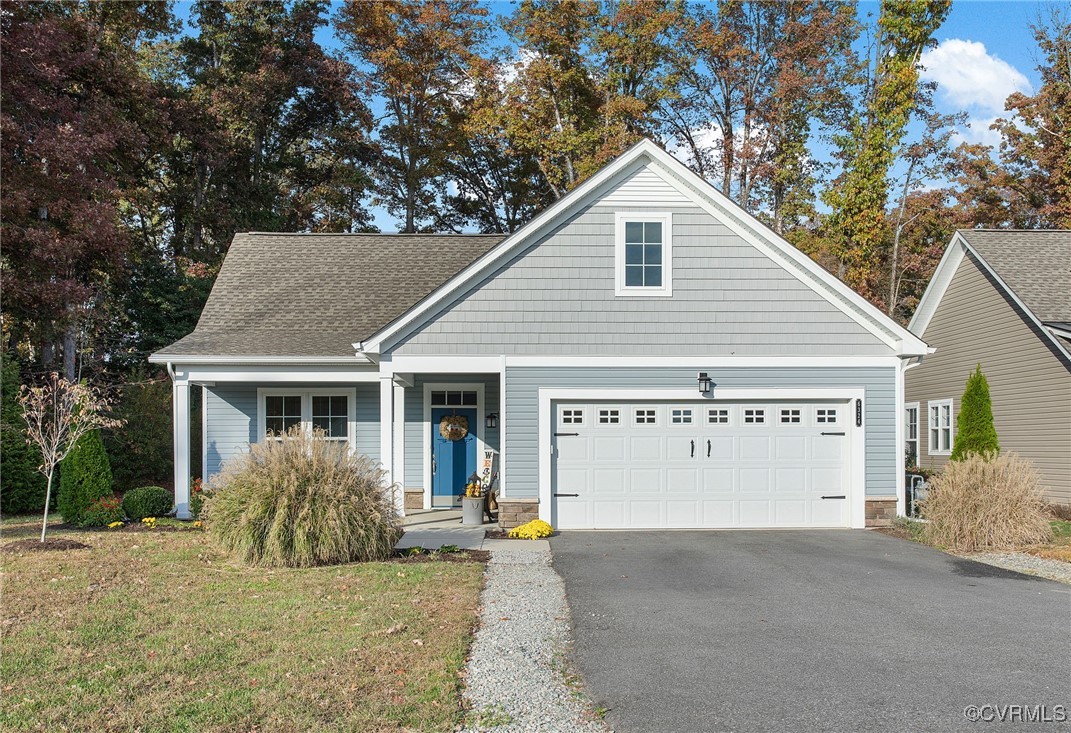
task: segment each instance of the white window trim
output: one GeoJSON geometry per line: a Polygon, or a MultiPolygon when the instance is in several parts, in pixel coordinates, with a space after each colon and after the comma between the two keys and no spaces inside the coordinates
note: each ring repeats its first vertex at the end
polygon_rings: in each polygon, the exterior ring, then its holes
{"type": "Polygon", "coordinates": [[[615,256],[615,295],[619,297],[672,297],[672,214],[668,212],[635,212],[631,213],[617,212],[616,217],[615,256]],[[663,278],[661,287],[635,286],[625,286],[625,222],[652,222],[661,221],[663,230],[662,254],[663,266],[663,278]]]}
{"type": "Polygon", "coordinates": [[[263,441],[266,433],[266,416],[265,397],[270,396],[299,396],[301,400],[301,425],[304,431],[312,431],[312,396],[347,396],[347,432],[346,443],[352,450],[355,446],[356,432],[356,389],[348,388],[257,388],[257,443],[263,441]]]}
{"type": "Polygon", "coordinates": [[[953,400],[949,398],[940,400],[932,400],[927,402],[927,454],[934,456],[947,456],[951,455],[954,441],[953,400]],[[939,439],[941,429],[947,429],[949,433],[948,449],[935,449],[931,434],[935,428],[938,432],[939,439]],[[947,428],[940,425],[941,407],[948,407],[949,423],[947,428]],[[934,407],[938,409],[936,425],[932,424],[932,411],[934,407]]]}
{"type": "Polygon", "coordinates": [[[904,426],[904,439],[903,450],[906,460],[906,449],[909,443],[914,442],[915,446],[916,465],[921,456],[919,449],[922,426],[920,402],[904,403],[904,412],[903,416],[904,426]],[[915,409],[916,435],[913,440],[908,436],[909,422],[907,418],[907,410],[915,409]]]}

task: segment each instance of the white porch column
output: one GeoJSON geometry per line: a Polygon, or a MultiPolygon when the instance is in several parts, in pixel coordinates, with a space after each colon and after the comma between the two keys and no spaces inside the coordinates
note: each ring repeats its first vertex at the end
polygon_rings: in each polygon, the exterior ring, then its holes
{"type": "Polygon", "coordinates": [[[187,519],[191,517],[189,506],[190,488],[190,388],[188,380],[175,378],[173,382],[173,436],[174,458],[174,483],[176,515],[179,519],[187,519]]]}
{"type": "Polygon", "coordinates": [[[405,414],[405,387],[395,382],[393,389],[394,410],[393,431],[393,442],[394,448],[392,477],[399,487],[399,492],[396,496],[396,505],[400,516],[405,516],[404,498],[405,482],[404,468],[405,456],[405,440],[404,436],[405,414]]]}
{"type": "MultiPolygon", "coordinates": [[[[394,385],[392,373],[380,372],[380,461],[382,468],[386,473],[385,480],[389,485],[395,481],[394,472],[395,465],[394,450],[394,385]]],[[[401,506],[400,514],[404,514],[404,489],[400,486],[394,497],[396,507],[401,506]]]]}

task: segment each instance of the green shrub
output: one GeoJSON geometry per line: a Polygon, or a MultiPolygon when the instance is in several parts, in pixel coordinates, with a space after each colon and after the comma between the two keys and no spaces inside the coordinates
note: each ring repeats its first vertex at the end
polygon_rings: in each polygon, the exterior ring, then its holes
{"type": "Polygon", "coordinates": [[[988,381],[982,372],[979,364],[967,380],[956,422],[957,429],[950,461],[960,461],[972,454],[983,456],[996,455],[1000,450],[998,437],[994,424],[988,381]]]}
{"type": "Polygon", "coordinates": [[[164,488],[157,486],[147,486],[133,489],[127,492],[122,498],[122,508],[128,518],[135,521],[148,517],[159,517],[169,514],[172,510],[174,505],[172,493],[164,488]]]}
{"type": "Polygon", "coordinates": [[[65,522],[73,524],[81,524],[84,511],[94,500],[104,497],[112,496],[112,480],[109,462],[100,433],[94,430],[83,435],[62,463],[62,468],[58,506],[65,522]]]}
{"type": "Polygon", "coordinates": [[[128,383],[120,385],[114,412],[116,417],[125,421],[121,428],[107,431],[103,436],[110,460],[115,489],[119,492],[127,492],[139,486],[156,485],[170,481],[173,463],[173,440],[171,404],[172,392],[170,381],[166,374],[137,370],[130,374],[128,383]]]}
{"type": "Polygon", "coordinates": [[[353,454],[345,443],[325,440],[321,431],[310,436],[295,428],[282,440],[267,440],[250,446],[249,452],[230,460],[210,483],[201,513],[209,532],[220,545],[252,565],[304,567],[360,561],[387,560],[401,533],[391,494],[398,489],[384,484],[384,473],[371,458],[353,454]]]}
{"type": "Polygon", "coordinates": [[[123,511],[119,499],[113,496],[108,496],[95,499],[86,507],[82,513],[79,525],[85,527],[103,527],[123,519],[123,511]]]}
{"type": "Polygon", "coordinates": [[[2,480],[0,491],[0,513],[6,515],[38,513],[44,509],[46,486],[45,478],[37,469],[42,457],[35,447],[26,444],[26,425],[17,400],[21,382],[18,364],[8,350],[4,349],[0,355],[2,373],[0,377],[0,476],[2,480]]]}
{"type": "Polygon", "coordinates": [[[925,525],[924,538],[931,544],[958,551],[970,552],[988,549],[1012,548],[1051,541],[1052,532],[1047,508],[1043,501],[1037,471],[1029,462],[1012,453],[987,458],[978,454],[971,454],[961,461],[949,463],[944,472],[933,480],[926,499],[920,504],[922,517],[929,522],[925,525]]]}

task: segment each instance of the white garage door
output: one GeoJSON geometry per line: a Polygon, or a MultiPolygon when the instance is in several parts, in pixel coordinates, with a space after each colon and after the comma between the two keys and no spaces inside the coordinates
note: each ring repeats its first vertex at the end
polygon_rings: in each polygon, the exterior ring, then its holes
{"type": "Polygon", "coordinates": [[[558,528],[849,527],[848,402],[827,402],[657,403],[560,402],[554,405],[553,522],[558,528]]]}

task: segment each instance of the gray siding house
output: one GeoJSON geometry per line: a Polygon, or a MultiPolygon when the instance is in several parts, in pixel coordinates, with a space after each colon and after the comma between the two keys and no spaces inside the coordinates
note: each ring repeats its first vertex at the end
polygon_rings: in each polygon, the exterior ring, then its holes
{"type": "Polygon", "coordinates": [[[956,419],[967,376],[980,364],[990,386],[995,424],[1002,448],[1030,459],[1039,470],[1049,501],[1071,505],[1071,231],[963,230],[954,235],[908,327],[937,351],[907,372],[905,397],[906,451],[921,467],[939,470],[945,466],[955,441],[956,419]]]}
{"type": "Polygon", "coordinates": [[[195,332],[150,357],[172,374],[175,406],[176,501],[180,515],[189,514],[189,385],[203,385],[204,475],[270,432],[300,425],[318,428],[379,461],[391,478],[399,511],[453,506],[465,478],[473,472],[497,473],[503,527],[538,516],[561,528],[860,527],[888,519],[902,508],[904,367],[928,352],[926,346],[652,143],[644,140],[511,236],[244,234],[236,236],[195,332]]]}

